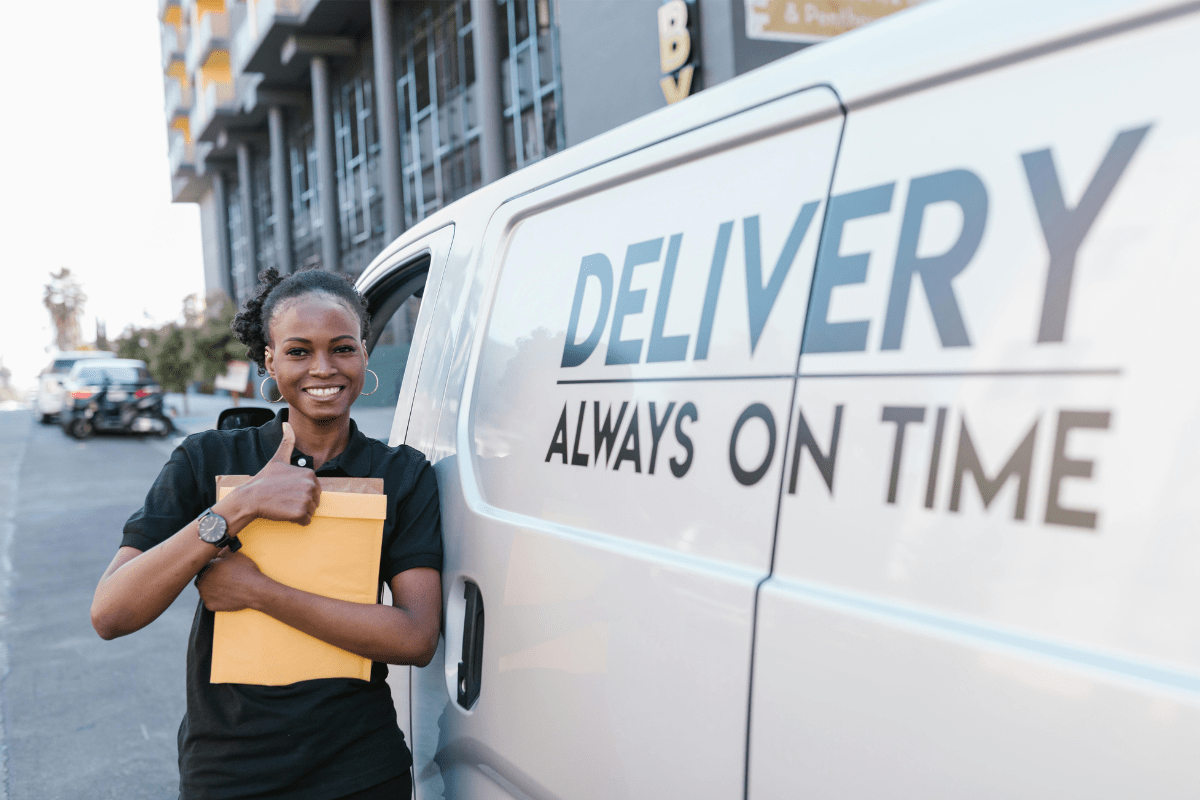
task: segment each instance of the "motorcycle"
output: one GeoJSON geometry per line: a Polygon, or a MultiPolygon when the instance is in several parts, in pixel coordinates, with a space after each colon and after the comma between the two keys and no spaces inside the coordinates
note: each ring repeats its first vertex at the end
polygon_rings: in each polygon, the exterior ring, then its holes
{"type": "Polygon", "coordinates": [[[131,392],[106,380],[97,392],[89,397],[76,398],[72,407],[63,411],[63,429],[68,435],[81,440],[86,439],[98,431],[157,435],[166,436],[176,429],[163,410],[163,393],[154,389],[142,387],[131,392]]]}

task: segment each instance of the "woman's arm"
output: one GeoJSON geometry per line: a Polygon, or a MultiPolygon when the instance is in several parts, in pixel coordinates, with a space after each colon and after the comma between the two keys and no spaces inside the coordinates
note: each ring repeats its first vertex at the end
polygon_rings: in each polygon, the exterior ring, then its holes
{"type": "Polygon", "coordinates": [[[325,597],[286,586],[262,574],[251,559],[241,553],[230,553],[216,560],[197,578],[197,586],[206,607],[213,611],[233,611],[252,608],[323,641],[374,661],[421,666],[428,664],[436,651],[440,627],[441,593],[440,573],[433,568],[417,567],[397,574],[390,582],[394,606],[358,603],[325,597]]]}
{"type": "MultiPolygon", "coordinates": [[[[121,547],[98,583],[91,608],[92,625],[103,639],[111,639],[134,632],[152,622],[173,602],[189,581],[217,555],[217,548],[199,538],[197,521],[192,521],[163,542],[144,552],[133,547],[121,547]]],[[[319,502],[320,488],[313,470],[291,466],[290,461],[295,440],[290,424],[285,423],[283,439],[277,452],[252,480],[232,492],[211,508],[226,520],[228,534],[235,536],[254,519],[262,518],[308,524],[319,502]]]]}
{"type": "MultiPolygon", "coordinates": [[[[199,538],[197,521],[193,521],[164,541],[145,552],[128,546],[121,547],[98,583],[91,608],[91,622],[101,638],[108,640],[131,633],[144,627],[163,613],[198,572],[217,555],[217,548],[199,538]]],[[[231,534],[240,531],[254,516],[246,517],[244,511],[236,511],[236,503],[223,501],[212,508],[226,519],[231,534]]]]}

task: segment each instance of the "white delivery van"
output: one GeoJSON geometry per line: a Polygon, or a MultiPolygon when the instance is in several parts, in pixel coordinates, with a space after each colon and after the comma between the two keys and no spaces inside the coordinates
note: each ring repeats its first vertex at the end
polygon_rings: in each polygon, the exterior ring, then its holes
{"type": "Polygon", "coordinates": [[[432,665],[391,675],[414,752],[417,800],[545,798],[1195,798],[1200,795],[1200,371],[1194,351],[1200,284],[1200,2],[1004,2],[939,0],[768,66],[526,168],[433,215],[401,236],[360,279],[378,327],[415,290],[423,297],[391,436],[427,454],[439,474],[446,546],[444,640],[432,665]]]}

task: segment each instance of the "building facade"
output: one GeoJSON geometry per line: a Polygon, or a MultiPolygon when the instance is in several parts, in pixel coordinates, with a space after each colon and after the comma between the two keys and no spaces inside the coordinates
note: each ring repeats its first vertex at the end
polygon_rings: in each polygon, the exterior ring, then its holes
{"type": "MultiPolygon", "coordinates": [[[[787,0],[159,0],[172,198],[200,205],[206,289],[225,292],[240,304],[252,293],[258,271],[272,266],[286,272],[312,266],[357,276],[389,242],[417,221],[490,181],[616,126],[908,3],[872,0],[798,2],[787,0]],[[810,10],[830,6],[823,18],[810,10]]],[[[389,338],[399,345],[412,333],[399,324],[389,338]]]]}

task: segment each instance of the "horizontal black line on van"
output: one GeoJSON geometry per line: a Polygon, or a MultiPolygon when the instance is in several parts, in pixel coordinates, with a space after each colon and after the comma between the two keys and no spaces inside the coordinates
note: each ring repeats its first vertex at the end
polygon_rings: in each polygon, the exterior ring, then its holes
{"type": "Polygon", "coordinates": [[[971,378],[975,377],[996,378],[1063,377],[1120,377],[1122,370],[1118,368],[1099,368],[1095,369],[1042,369],[1020,370],[961,370],[914,372],[805,373],[793,374],[637,377],[623,378],[571,379],[557,380],[558,385],[716,381],[776,380],[781,379],[845,379],[868,378],[971,378]]]}

